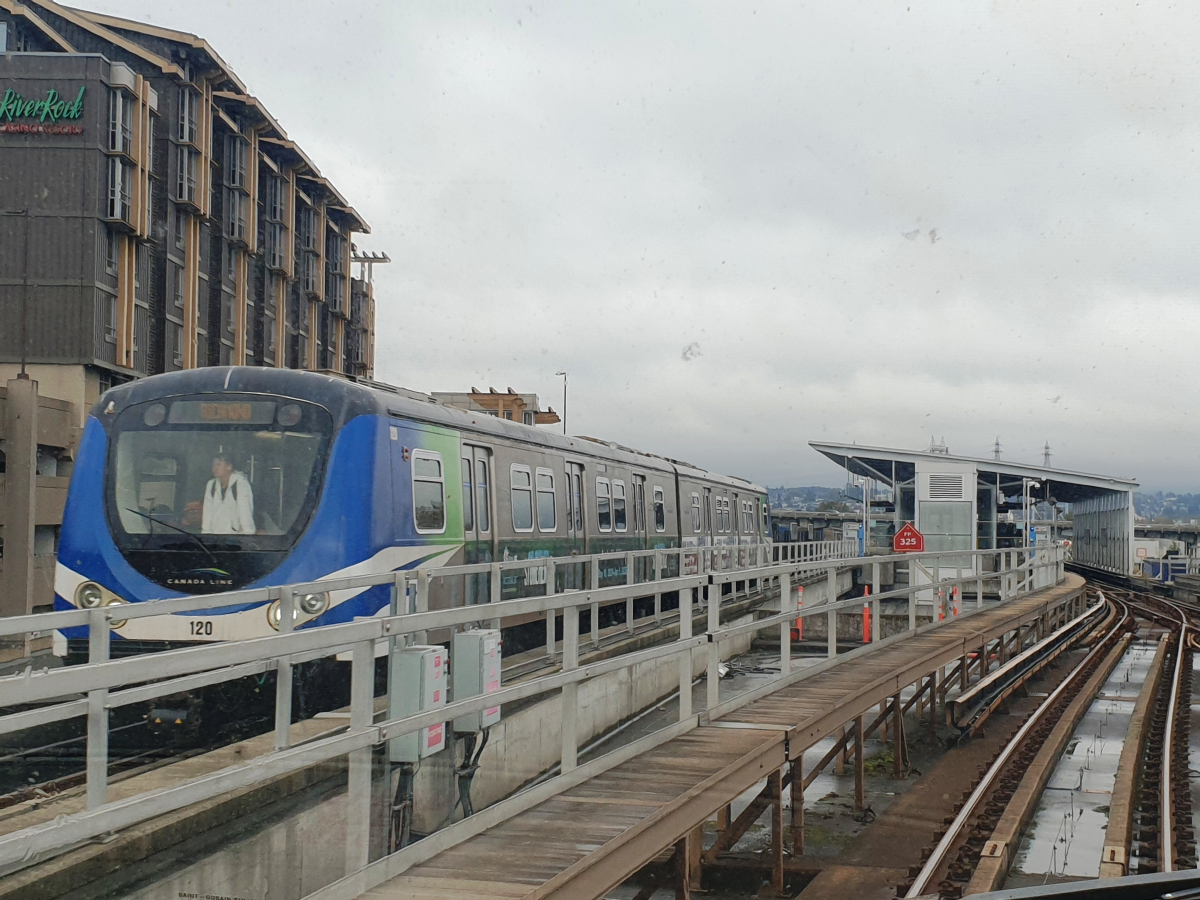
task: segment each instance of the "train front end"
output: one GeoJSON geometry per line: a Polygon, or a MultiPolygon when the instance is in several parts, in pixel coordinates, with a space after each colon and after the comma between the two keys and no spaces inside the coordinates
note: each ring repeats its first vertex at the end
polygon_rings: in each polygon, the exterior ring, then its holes
{"type": "MultiPolygon", "coordinates": [[[[226,367],[158,376],[107,391],[88,416],[68,495],[55,578],[55,604],[58,609],[113,607],[150,600],[325,578],[370,553],[371,485],[377,457],[371,415],[354,417],[345,385],[320,376],[226,367]],[[323,491],[328,476],[347,483],[335,491],[323,491]],[[352,525],[340,505],[359,511],[352,525]]],[[[122,619],[114,608],[112,654],[119,655],[210,641],[243,639],[273,634],[278,627],[278,605],[259,604],[202,610],[190,614],[122,619]]],[[[332,613],[330,596],[319,592],[304,596],[297,625],[318,624],[332,613]]],[[[55,653],[73,656],[86,651],[86,628],[55,633],[55,653]]]]}

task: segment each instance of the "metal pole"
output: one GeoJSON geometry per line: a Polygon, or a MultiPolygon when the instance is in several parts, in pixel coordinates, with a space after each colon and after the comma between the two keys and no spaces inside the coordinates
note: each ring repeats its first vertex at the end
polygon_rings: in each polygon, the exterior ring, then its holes
{"type": "MultiPolygon", "coordinates": [[[[369,861],[369,840],[371,807],[372,747],[368,746],[351,752],[349,759],[345,874],[350,875],[366,867],[369,861]]],[[[374,641],[369,640],[356,643],[352,650],[351,677],[351,704],[350,731],[355,732],[370,728],[373,722],[374,672],[374,641]]]]}
{"type": "Polygon", "coordinates": [[[562,418],[564,435],[567,435],[567,394],[568,374],[565,370],[557,372],[555,374],[563,377],[563,414],[562,418]]]}
{"type": "MultiPolygon", "coordinates": [[[[102,688],[88,692],[86,784],[86,797],[87,809],[94,809],[106,803],[108,751],[108,689],[102,688]]],[[[109,659],[110,637],[109,625],[105,609],[92,609],[89,614],[89,666],[105,662],[109,659]]]]}
{"type": "MultiPolygon", "coordinates": [[[[561,693],[561,741],[562,745],[561,772],[566,775],[577,767],[577,732],[576,720],[578,683],[571,683],[563,686],[561,693]]],[[[569,671],[578,667],[579,635],[579,618],[580,612],[578,607],[564,607],[563,615],[562,671],[569,671]]]]}
{"type": "MultiPolygon", "coordinates": [[[[276,751],[290,747],[290,732],[292,709],[293,674],[290,657],[282,657],[276,661],[276,686],[274,742],[276,751]]],[[[294,591],[290,589],[283,591],[278,601],[280,618],[279,625],[279,633],[290,633],[293,629],[297,597],[294,591]]]]}

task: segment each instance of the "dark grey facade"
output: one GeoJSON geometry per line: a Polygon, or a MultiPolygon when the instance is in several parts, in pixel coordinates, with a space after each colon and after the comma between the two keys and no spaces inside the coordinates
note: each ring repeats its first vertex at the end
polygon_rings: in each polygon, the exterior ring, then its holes
{"type": "Polygon", "coordinates": [[[352,237],[368,230],[364,222],[204,40],[191,35],[42,2],[0,2],[0,196],[0,363],[82,365],[102,372],[101,382],[206,365],[248,364],[326,370],[369,379],[373,375],[374,301],[370,279],[351,279],[352,237]]]}

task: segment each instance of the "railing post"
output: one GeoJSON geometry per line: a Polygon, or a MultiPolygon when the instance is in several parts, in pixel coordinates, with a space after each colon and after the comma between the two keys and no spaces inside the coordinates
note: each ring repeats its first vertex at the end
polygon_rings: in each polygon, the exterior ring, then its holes
{"type": "MultiPolygon", "coordinates": [[[[663,577],[662,556],[662,552],[659,548],[654,550],[654,579],[657,583],[663,577]]],[[[661,625],[662,619],[662,595],[661,591],[656,591],[654,595],[654,617],[656,625],[661,625]]]]}
{"type": "MultiPolygon", "coordinates": [[[[276,688],[274,734],[274,745],[276,750],[282,750],[290,747],[290,733],[292,709],[293,675],[290,655],[276,659],[276,688]]],[[[284,589],[278,598],[280,619],[279,624],[279,633],[289,633],[293,630],[298,599],[294,589],[284,589]]]]}
{"type": "MultiPolygon", "coordinates": [[[[692,660],[691,651],[689,650],[678,656],[679,688],[679,720],[684,721],[692,716],[692,694],[691,690],[692,674],[692,660]]],[[[680,618],[679,641],[688,641],[692,636],[692,616],[693,594],[700,589],[681,589],[679,595],[680,599],[679,608],[680,618]]]]}
{"type": "MultiPolygon", "coordinates": [[[[560,717],[562,750],[561,757],[561,773],[566,774],[577,768],[577,726],[576,721],[578,684],[574,682],[563,686],[560,697],[561,707],[560,717]]],[[[568,606],[563,609],[563,626],[562,669],[567,672],[578,667],[579,634],[579,607],[568,606]]]]}
{"type": "MultiPolygon", "coordinates": [[[[781,665],[781,677],[787,677],[791,671],[791,650],[790,633],[793,623],[790,618],[780,623],[781,665]]],[[[789,574],[785,573],[780,576],[780,607],[782,613],[790,613],[794,611],[793,597],[789,574]]]]}
{"type": "MultiPolygon", "coordinates": [[[[369,861],[369,838],[371,813],[372,747],[368,746],[349,753],[345,874],[350,875],[366,867],[369,861]]],[[[367,640],[355,643],[352,651],[350,732],[357,732],[371,728],[374,716],[374,641],[367,640]]]]}
{"type": "MultiPolygon", "coordinates": [[[[107,688],[101,688],[88,692],[86,784],[86,804],[89,811],[106,803],[109,729],[108,729],[107,688]]],[[[88,663],[93,664],[106,662],[109,658],[110,641],[109,614],[105,608],[89,610],[88,620],[89,650],[88,663]]]]}
{"type": "MultiPolygon", "coordinates": [[[[429,598],[430,578],[428,570],[418,569],[416,573],[416,583],[415,612],[427,612],[429,608],[429,598]]],[[[491,581],[495,586],[496,593],[489,593],[489,602],[498,597],[500,577],[499,564],[493,564],[491,581]]],[[[428,636],[426,630],[413,634],[413,644],[427,644],[428,636]]]]}
{"type": "Polygon", "coordinates": [[[917,626],[916,622],[917,618],[917,611],[916,588],[909,587],[908,596],[908,631],[915,631],[917,626]]]}
{"type": "MultiPolygon", "coordinates": [[[[555,651],[556,639],[556,611],[552,608],[547,608],[545,615],[546,656],[549,660],[553,660],[556,655],[555,651]]],[[[552,595],[556,593],[556,563],[551,559],[546,565],[547,595],[552,595]]]]}
{"type": "MultiPolygon", "coordinates": [[[[489,577],[489,603],[496,603],[502,601],[502,563],[492,562],[489,577]]],[[[422,611],[429,609],[428,600],[428,583],[429,575],[428,571],[422,572],[418,571],[418,604],[420,609],[420,599],[422,595],[420,589],[420,578],[423,573],[425,579],[424,600],[425,604],[422,611]]],[[[489,627],[496,630],[500,630],[501,622],[500,618],[492,618],[489,623],[489,627]]],[[[423,633],[421,639],[422,644],[428,639],[423,633]]],[[[525,569],[527,575],[529,570],[525,569]]]]}
{"type": "MultiPolygon", "coordinates": [[[[827,638],[827,656],[832,659],[837,653],[837,640],[836,627],[837,613],[835,609],[831,609],[827,614],[828,631],[827,638]]],[[[827,603],[832,604],[836,603],[838,598],[837,567],[830,567],[827,571],[827,603]]]]}
{"type": "Polygon", "coordinates": [[[713,709],[719,703],[719,681],[720,651],[719,640],[714,636],[720,627],[720,592],[718,588],[714,597],[710,593],[707,612],[707,629],[709,636],[707,676],[707,710],[713,709]]]}
{"type": "Polygon", "coordinates": [[[876,643],[880,640],[881,632],[880,612],[881,614],[880,601],[876,598],[880,592],[880,563],[876,562],[872,564],[872,596],[871,605],[872,627],[872,642],[876,643]]]}
{"type": "MultiPolygon", "coordinates": [[[[590,619],[591,643],[593,648],[599,648],[599,603],[592,603],[590,609],[591,614],[590,619]]],[[[599,555],[594,555],[592,559],[590,570],[591,590],[599,590],[599,566],[600,560],[599,555]]]]}
{"type": "MultiPolygon", "coordinates": [[[[626,632],[632,632],[634,628],[634,599],[632,594],[626,598],[626,632]]],[[[625,556],[626,572],[626,585],[630,586],[634,584],[633,573],[634,553],[628,551],[625,556]]]]}

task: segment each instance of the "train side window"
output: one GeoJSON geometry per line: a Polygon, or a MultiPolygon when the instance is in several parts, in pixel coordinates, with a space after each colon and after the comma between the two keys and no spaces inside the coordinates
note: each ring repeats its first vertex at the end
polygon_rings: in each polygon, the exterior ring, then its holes
{"type": "Polygon", "coordinates": [[[691,495],[692,501],[692,508],[691,512],[692,518],[692,527],[694,532],[699,533],[701,529],[700,497],[698,493],[693,492],[691,495]]]}
{"type": "Polygon", "coordinates": [[[412,460],[413,500],[415,526],[418,533],[443,533],[446,527],[444,501],[445,491],[443,462],[439,453],[417,449],[413,451],[412,460]]]}
{"type": "Polygon", "coordinates": [[[548,469],[539,468],[536,472],[536,493],[539,531],[552,532],[556,530],[556,499],[553,473],[548,469]]]}
{"type": "Polygon", "coordinates": [[[762,505],[762,513],[763,519],[762,524],[763,528],[763,532],[766,536],[770,534],[770,517],[769,506],[765,501],[762,505]]]}
{"type": "Polygon", "coordinates": [[[731,502],[729,498],[725,496],[723,503],[723,521],[725,532],[730,534],[733,530],[733,524],[731,506],[731,502]]]}
{"type": "Polygon", "coordinates": [[[625,483],[620,480],[612,480],[612,493],[614,525],[617,532],[627,532],[626,498],[625,483]]]}
{"type": "Polygon", "coordinates": [[[610,532],[612,528],[612,521],[610,505],[610,485],[608,479],[602,478],[596,478],[596,500],[598,524],[599,530],[603,532],[610,532]]]}
{"type": "Polygon", "coordinates": [[[656,531],[660,533],[665,532],[666,528],[665,517],[665,496],[663,488],[655,486],[653,491],[654,505],[654,518],[656,531]]]}
{"type": "Polygon", "coordinates": [[[463,521],[464,531],[470,531],[474,530],[472,472],[471,471],[472,460],[464,456],[461,460],[463,521]]]}
{"type": "Polygon", "coordinates": [[[514,531],[521,532],[531,532],[533,528],[533,495],[530,469],[528,467],[514,464],[510,467],[510,477],[512,520],[514,531]]]}
{"type": "Polygon", "coordinates": [[[706,489],[704,497],[703,516],[703,531],[706,535],[712,532],[712,499],[710,491],[706,489]]]}
{"type": "Polygon", "coordinates": [[[476,510],[478,522],[478,531],[487,533],[490,529],[490,501],[488,477],[488,464],[486,459],[477,459],[477,475],[475,483],[477,501],[476,510]]]}

